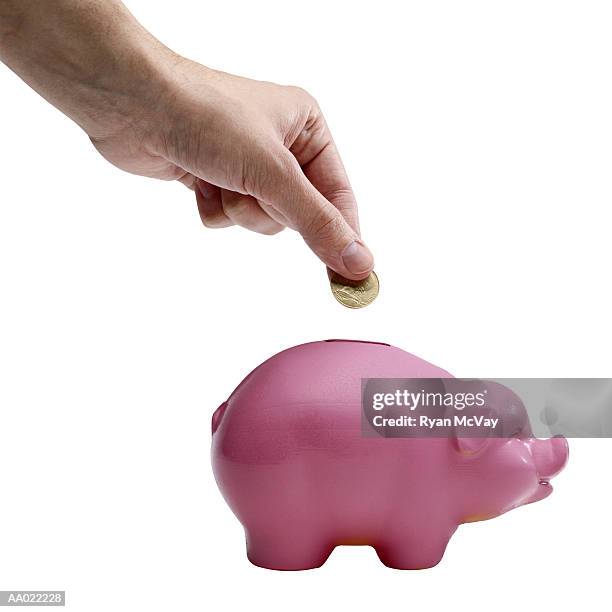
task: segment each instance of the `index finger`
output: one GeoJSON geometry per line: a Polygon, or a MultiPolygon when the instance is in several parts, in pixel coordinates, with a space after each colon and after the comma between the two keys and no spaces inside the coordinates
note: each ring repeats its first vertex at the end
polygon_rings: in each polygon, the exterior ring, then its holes
{"type": "Polygon", "coordinates": [[[294,154],[305,175],[311,183],[342,215],[355,232],[360,236],[360,230],[357,204],[345,169],[334,141],[326,125],[320,130],[321,136],[314,136],[311,142],[302,150],[300,155],[294,154]],[[305,156],[310,152],[309,158],[305,156]]]}

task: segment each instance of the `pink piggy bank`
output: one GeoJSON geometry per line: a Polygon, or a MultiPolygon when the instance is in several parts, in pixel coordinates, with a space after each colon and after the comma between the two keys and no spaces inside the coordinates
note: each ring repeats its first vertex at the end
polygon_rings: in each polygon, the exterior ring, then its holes
{"type": "Polygon", "coordinates": [[[332,340],[299,345],[273,356],[248,375],[212,417],[212,460],[215,477],[222,494],[245,529],[248,559],[257,566],[281,570],[302,570],[322,566],[336,545],[372,545],[385,566],[401,569],[431,568],[441,560],[448,542],[459,524],[492,518],[518,506],[542,499],[552,492],[549,480],[565,466],[569,450],[564,438],[534,439],[528,427],[513,437],[466,439],[456,436],[437,438],[410,438],[367,436],[362,433],[361,378],[451,378],[447,372],[406,352],[381,342],[332,340]]]}

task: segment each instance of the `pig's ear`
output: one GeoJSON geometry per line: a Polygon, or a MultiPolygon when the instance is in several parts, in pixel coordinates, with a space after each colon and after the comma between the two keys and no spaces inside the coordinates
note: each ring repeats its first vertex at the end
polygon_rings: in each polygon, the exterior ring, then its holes
{"type": "Polygon", "coordinates": [[[452,430],[453,442],[454,446],[458,452],[467,457],[475,456],[481,453],[489,445],[490,438],[481,430],[476,434],[474,429],[466,426],[459,425],[455,423],[452,430]]]}
{"type": "MultiPolygon", "coordinates": [[[[470,426],[459,424],[455,419],[452,431],[453,441],[455,447],[458,452],[467,457],[478,455],[486,449],[490,441],[493,430],[481,427],[477,428],[470,426]]],[[[476,409],[466,409],[465,411],[468,416],[477,416],[490,419],[493,415],[491,408],[487,406],[483,406],[476,409]]]]}
{"type": "Polygon", "coordinates": [[[484,450],[489,443],[490,438],[484,437],[466,437],[461,435],[457,435],[456,429],[453,436],[453,442],[457,451],[466,456],[475,456],[484,450]]]}

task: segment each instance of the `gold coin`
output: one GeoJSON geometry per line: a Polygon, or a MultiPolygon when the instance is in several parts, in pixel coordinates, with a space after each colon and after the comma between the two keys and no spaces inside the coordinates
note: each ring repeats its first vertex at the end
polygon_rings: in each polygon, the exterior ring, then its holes
{"type": "Polygon", "coordinates": [[[377,275],[372,271],[369,276],[362,280],[358,281],[349,280],[334,272],[330,278],[331,290],[336,300],[346,307],[354,309],[362,308],[372,303],[377,297],[379,290],[379,283],[377,275]]]}

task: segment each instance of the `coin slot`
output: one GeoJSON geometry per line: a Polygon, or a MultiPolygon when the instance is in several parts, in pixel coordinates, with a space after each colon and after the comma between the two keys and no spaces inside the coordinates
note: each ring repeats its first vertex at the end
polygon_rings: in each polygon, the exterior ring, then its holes
{"type": "Polygon", "coordinates": [[[386,346],[390,347],[391,345],[387,343],[374,341],[359,340],[351,339],[328,339],[324,341],[327,342],[343,342],[362,343],[379,345],[386,346]]]}

